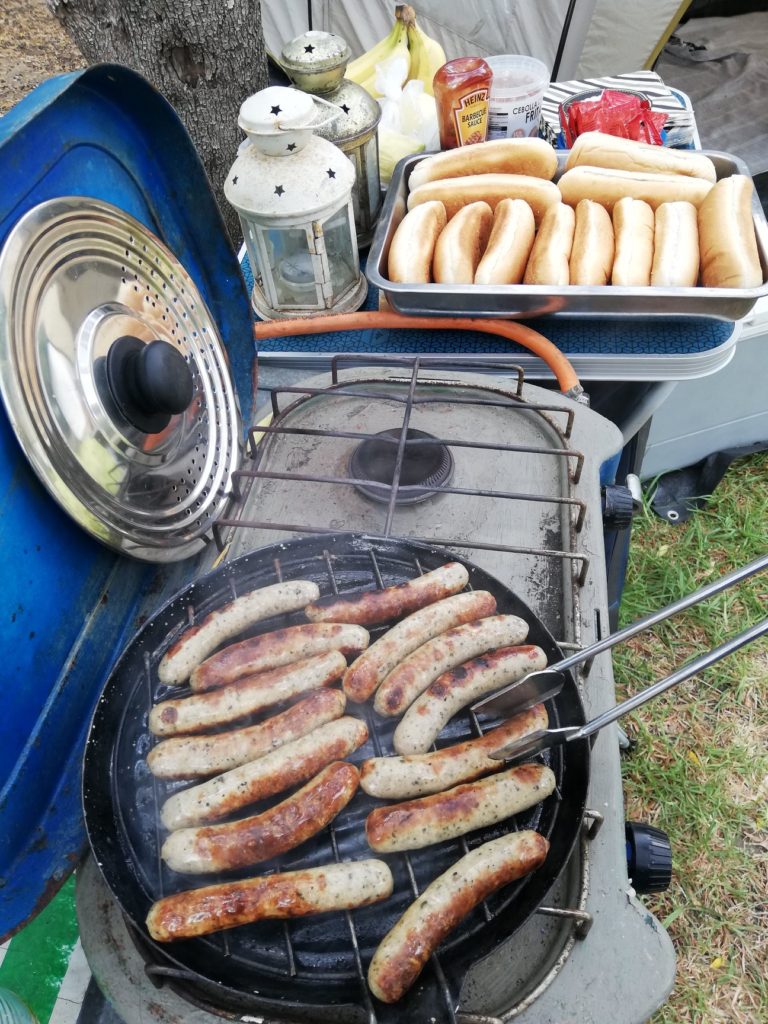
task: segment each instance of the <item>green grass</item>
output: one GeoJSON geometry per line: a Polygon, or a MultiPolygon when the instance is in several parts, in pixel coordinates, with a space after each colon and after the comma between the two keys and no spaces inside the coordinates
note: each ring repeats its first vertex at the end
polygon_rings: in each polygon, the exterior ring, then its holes
{"type": "MultiPolygon", "coordinates": [[[[712,1024],[724,1021],[748,1024],[768,1021],[768,642],[763,638],[625,719],[623,724],[638,746],[623,760],[628,817],[652,822],[670,833],[674,856],[674,878],[669,892],[645,900],[668,927],[678,954],[677,984],[668,1004],[654,1017],[654,1024],[712,1024]]],[[[707,507],[682,526],[671,527],[645,509],[634,525],[627,586],[622,605],[623,624],[666,604],[768,551],[768,454],[735,463],[707,507]]],[[[695,654],[707,650],[768,614],[768,573],[764,573],[618,648],[613,658],[620,695],[626,695],[663,676],[695,654]]]]}

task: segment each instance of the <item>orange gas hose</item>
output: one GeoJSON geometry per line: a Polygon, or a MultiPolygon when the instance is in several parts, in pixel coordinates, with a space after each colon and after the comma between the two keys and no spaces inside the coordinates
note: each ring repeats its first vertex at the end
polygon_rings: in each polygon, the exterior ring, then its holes
{"type": "Polygon", "coordinates": [[[476,331],[495,335],[518,343],[540,357],[554,373],[563,394],[574,399],[583,392],[577,374],[566,356],[548,339],[533,329],[513,321],[504,320],[439,316],[409,316],[389,311],[363,311],[318,317],[258,322],[254,328],[255,340],[348,330],[415,328],[433,330],[438,329],[476,331]]]}

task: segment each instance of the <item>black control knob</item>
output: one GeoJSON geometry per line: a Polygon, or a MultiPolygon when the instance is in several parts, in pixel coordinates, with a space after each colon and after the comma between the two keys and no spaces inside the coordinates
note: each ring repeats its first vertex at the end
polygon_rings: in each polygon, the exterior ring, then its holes
{"type": "Polygon", "coordinates": [[[623,530],[631,525],[634,511],[634,500],[631,492],[628,487],[621,485],[607,485],[602,488],[601,497],[603,524],[606,529],[623,530]]]}
{"type": "Polygon", "coordinates": [[[194,385],[192,374],[184,358],[178,349],[166,341],[156,340],[147,344],[132,336],[123,336],[110,347],[105,360],[105,377],[111,398],[121,416],[140,431],[150,434],[161,432],[170,422],[171,416],[183,412],[189,405],[193,397],[194,385]]]}
{"type": "Polygon", "coordinates": [[[672,851],[669,839],[665,832],[647,824],[627,821],[625,827],[626,847],[629,877],[634,889],[641,894],[663,892],[669,887],[672,875],[672,851]]]}

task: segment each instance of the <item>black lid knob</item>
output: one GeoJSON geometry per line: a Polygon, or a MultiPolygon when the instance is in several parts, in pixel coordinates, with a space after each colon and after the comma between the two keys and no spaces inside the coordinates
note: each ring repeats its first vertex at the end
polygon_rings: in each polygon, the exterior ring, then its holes
{"type": "Polygon", "coordinates": [[[618,530],[625,529],[631,524],[634,511],[634,500],[631,492],[628,487],[621,485],[607,485],[602,488],[601,497],[603,513],[603,523],[605,528],[618,530]]]}
{"type": "Polygon", "coordinates": [[[666,833],[652,826],[643,823],[627,821],[625,825],[626,845],[629,877],[635,890],[641,894],[646,894],[665,891],[670,885],[672,874],[672,853],[671,844],[666,833]]]}
{"type": "Polygon", "coordinates": [[[195,389],[191,371],[180,351],[168,342],[158,339],[147,344],[132,336],[124,336],[117,340],[108,351],[105,364],[106,381],[111,397],[121,416],[136,428],[145,433],[157,433],[165,428],[173,415],[183,412],[190,404],[195,389]]]}

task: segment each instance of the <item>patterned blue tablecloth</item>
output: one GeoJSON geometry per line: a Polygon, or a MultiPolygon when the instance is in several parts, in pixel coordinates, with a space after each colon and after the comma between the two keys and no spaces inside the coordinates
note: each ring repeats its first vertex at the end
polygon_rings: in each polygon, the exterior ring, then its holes
{"type": "MultiPolygon", "coordinates": [[[[705,318],[646,321],[613,319],[549,318],[521,322],[543,333],[567,355],[612,356],[623,354],[634,356],[679,356],[700,354],[719,348],[729,340],[735,329],[734,323],[705,318]]],[[[465,331],[408,330],[372,330],[356,332],[337,332],[264,340],[258,345],[261,352],[327,353],[367,352],[499,355],[499,340],[491,336],[465,331]]],[[[370,285],[364,309],[378,309],[378,290],[370,285]]],[[[241,264],[249,293],[254,284],[247,253],[241,264]]],[[[522,353],[528,351],[511,342],[504,342],[504,353],[522,353]]]]}

